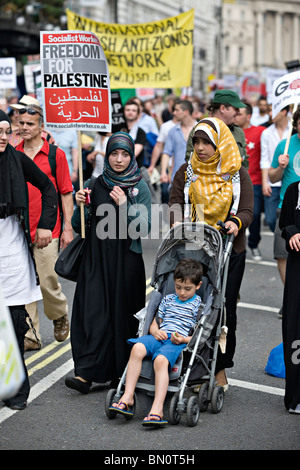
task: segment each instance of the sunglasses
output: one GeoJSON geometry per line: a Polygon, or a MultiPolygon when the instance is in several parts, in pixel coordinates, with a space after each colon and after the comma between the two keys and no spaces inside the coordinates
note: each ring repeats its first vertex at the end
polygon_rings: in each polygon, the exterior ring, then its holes
{"type": "Polygon", "coordinates": [[[31,115],[35,115],[38,114],[42,117],[44,116],[37,110],[33,108],[29,107],[30,108],[23,108],[19,109],[19,114],[23,114],[27,113],[31,115]]]}

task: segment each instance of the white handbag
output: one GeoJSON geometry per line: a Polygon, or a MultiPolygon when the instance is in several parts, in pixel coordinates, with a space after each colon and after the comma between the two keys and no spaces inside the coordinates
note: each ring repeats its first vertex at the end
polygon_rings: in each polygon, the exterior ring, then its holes
{"type": "Polygon", "coordinates": [[[0,287],[0,400],[6,400],[16,395],[25,379],[25,373],[22,359],[15,333],[10,313],[8,308],[5,304],[1,286],[0,287]]]}

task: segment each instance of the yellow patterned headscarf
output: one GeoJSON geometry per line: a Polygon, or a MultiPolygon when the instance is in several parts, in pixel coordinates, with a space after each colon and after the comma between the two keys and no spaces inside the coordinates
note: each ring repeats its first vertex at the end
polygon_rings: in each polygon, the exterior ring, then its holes
{"type": "Polygon", "coordinates": [[[237,173],[241,166],[241,156],[235,140],[231,132],[224,122],[216,118],[208,118],[199,122],[195,129],[194,134],[198,131],[202,131],[201,134],[205,133],[207,137],[214,145],[216,149],[214,155],[205,162],[201,162],[194,151],[190,161],[193,173],[189,189],[189,197],[192,208],[192,212],[191,217],[193,221],[203,221],[212,226],[219,228],[216,224],[220,220],[225,221],[228,215],[233,198],[233,189],[232,178],[237,173]]]}

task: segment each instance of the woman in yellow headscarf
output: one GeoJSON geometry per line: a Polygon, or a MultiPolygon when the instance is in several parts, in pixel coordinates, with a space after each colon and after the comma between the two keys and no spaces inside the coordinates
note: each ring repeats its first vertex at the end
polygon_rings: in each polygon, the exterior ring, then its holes
{"type": "Polygon", "coordinates": [[[235,237],[230,261],[226,292],[226,303],[227,325],[228,329],[226,350],[224,354],[219,351],[216,369],[216,376],[217,382],[227,388],[227,380],[224,368],[232,367],[236,341],[235,337],[236,321],[236,305],[245,266],[246,250],[245,231],[252,221],[253,215],[253,186],[247,170],[241,164],[241,157],[235,140],[229,129],[224,122],[216,118],[207,118],[200,121],[194,130],[193,139],[194,150],[189,162],[183,164],[175,174],[169,200],[171,226],[178,222],[191,221],[202,221],[218,229],[220,228],[217,224],[218,220],[222,220],[229,233],[233,233],[235,237]]]}
{"type": "Polygon", "coordinates": [[[217,227],[218,220],[226,221],[225,220],[232,204],[233,190],[233,184],[232,179],[241,167],[241,159],[239,151],[230,131],[224,122],[215,118],[208,120],[203,120],[196,126],[193,138],[192,138],[194,149],[188,172],[192,177],[185,182],[189,187],[189,199],[192,206],[192,220],[202,220],[204,211],[204,221],[210,225],[217,227]]]}

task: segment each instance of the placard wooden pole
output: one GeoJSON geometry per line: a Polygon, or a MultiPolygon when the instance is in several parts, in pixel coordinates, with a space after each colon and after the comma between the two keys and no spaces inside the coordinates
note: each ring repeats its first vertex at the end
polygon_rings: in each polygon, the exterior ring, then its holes
{"type": "MultiPolygon", "coordinates": [[[[77,131],[78,143],[78,154],[79,174],[79,189],[82,190],[83,188],[83,177],[82,156],[82,152],[81,135],[81,131],[77,131]]],[[[85,227],[84,206],[84,202],[80,204],[81,225],[81,234],[82,238],[85,238],[85,227]]]]}

